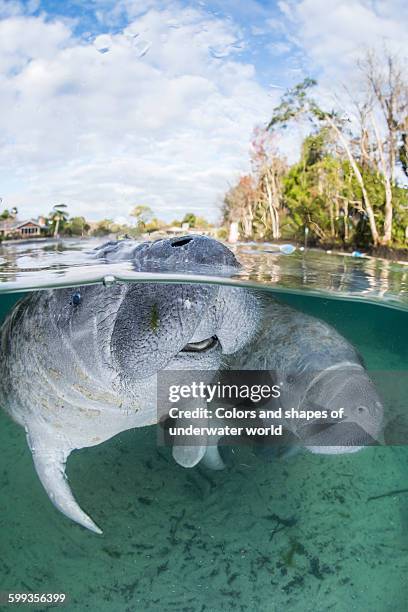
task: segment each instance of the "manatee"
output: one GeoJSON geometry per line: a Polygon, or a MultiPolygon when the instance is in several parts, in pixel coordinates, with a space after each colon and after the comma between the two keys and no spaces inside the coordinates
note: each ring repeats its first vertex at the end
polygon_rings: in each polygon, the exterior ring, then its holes
{"type": "MultiPolygon", "coordinates": [[[[157,423],[156,395],[157,373],[161,370],[218,370],[225,355],[236,352],[255,335],[259,317],[259,299],[244,288],[192,283],[140,283],[93,285],[34,292],[18,302],[5,321],[0,331],[0,404],[18,424],[24,427],[37,473],[50,499],[61,512],[81,525],[97,533],[102,531],[79,506],[70,489],[65,473],[66,460],[73,450],[98,445],[124,430],[157,423]]],[[[179,259],[190,266],[201,265],[206,252],[214,273],[218,263],[236,270],[239,265],[231,252],[217,241],[202,236],[182,240],[166,240],[145,245],[132,257],[144,270],[161,258],[164,268],[168,258],[179,259]],[[141,250],[143,262],[137,259],[141,250]]],[[[190,468],[206,456],[207,445],[204,439],[202,445],[174,447],[173,454],[180,464],[190,468]]],[[[218,449],[207,447],[211,462],[218,449]]],[[[108,251],[115,245],[109,244],[98,252],[108,251]]],[[[117,243],[116,250],[124,248],[117,243]]]]}
{"type": "MultiPolygon", "coordinates": [[[[352,346],[327,324],[280,304],[270,295],[241,287],[189,282],[141,282],[94,285],[34,292],[16,304],[0,329],[0,403],[15,421],[25,428],[36,471],[51,501],[69,518],[98,534],[102,531],[79,506],[70,489],[65,473],[67,459],[73,450],[97,445],[125,430],[157,423],[159,418],[166,415],[168,406],[157,407],[157,374],[163,370],[176,371],[181,380],[185,370],[214,371],[228,369],[272,370],[278,381],[285,381],[284,405],[302,406],[306,400],[318,405],[344,405],[347,411],[346,429],[335,423],[325,429],[301,428],[295,433],[300,441],[315,453],[347,452],[363,445],[361,430],[375,439],[381,428],[381,404],[358,355],[352,346]]],[[[137,245],[132,241],[109,242],[91,254],[108,262],[131,261],[137,271],[185,271],[217,275],[238,271],[239,264],[229,249],[212,239],[200,236],[186,236],[137,245]]],[[[215,470],[223,466],[215,440],[203,438],[198,445],[178,444],[173,447],[173,457],[183,467],[192,467],[202,460],[215,470]]],[[[194,406],[205,400],[195,400],[194,406]]]]}
{"type": "Polygon", "coordinates": [[[329,324],[281,303],[270,296],[264,296],[262,302],[262,320],[257,337],[228,359],[228,367],[234,369],[270,371],[276,383],[281,386],[281,396],[273,408],[280,406],[283,410],[335,410],[344,409],[344,416],[340,419],[291,419],[282,421],[284,428],[291,433],[294,443],[315,453],[332,454],[355,452],[367,445],[380,442],[383,422],[383,408],[381,400],[364,366],[363,360],[354,347],[329,324]]]}

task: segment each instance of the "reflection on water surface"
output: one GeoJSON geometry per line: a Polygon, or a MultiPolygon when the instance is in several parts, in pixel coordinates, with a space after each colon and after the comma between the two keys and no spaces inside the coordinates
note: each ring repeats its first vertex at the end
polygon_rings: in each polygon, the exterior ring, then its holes
{"type": "MultiPolygon", "coordinates": [[[[408,308],[408,265],[374,258],[355,258],[347,254],[329,254],[315,250],[304,252],[297,250],[289,255],[282,254],[271,245],[240,244],[231,248],[243,266],[241,270],[228,279],[222,278],[220,282],[243,283],[253,285],[259,285],[279,291],[300,291],[374,301],[400,308],[408,308]]],[[[104,240],[69,240],[51,241],[17,243],[0,246],[0,292],[24,290],[47,287],[81,284],[91,282],[102,282],[104,278],[111,276],[118,280],[152,279],[151,274],[137,272],[133,269],[131,260],[118,263],[107,263],[92,256],[92,249],[104,240]]],[[[164,280],[180,279],[180,275],[165,273],[164,280]]],[[[202,275],[195,275],[192,270],[187,278],[204,280],[202,275]]]]}

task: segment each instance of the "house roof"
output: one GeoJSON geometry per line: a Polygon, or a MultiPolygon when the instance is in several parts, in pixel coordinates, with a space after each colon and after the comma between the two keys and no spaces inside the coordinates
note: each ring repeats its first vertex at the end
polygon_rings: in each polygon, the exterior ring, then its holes
{"type": "Polygon", "coordinates": [[[32,219],[25,220],[11,219],[7,219],[0,222],[0,231],[11,231],[16,230],[28,224],[32,224],[38,226],[36,227],[45,228],[46,226],[41,224],[36,221],[32,219]]]}
{"type": "Polygon", "coordinates": [[[15,226],[16,230],[17,229],[24,226],[28,224],[35,225],[41,228],[41,227],[45,227],[36,221],[31,219],[23,221],[17,223],[15,226]]]}

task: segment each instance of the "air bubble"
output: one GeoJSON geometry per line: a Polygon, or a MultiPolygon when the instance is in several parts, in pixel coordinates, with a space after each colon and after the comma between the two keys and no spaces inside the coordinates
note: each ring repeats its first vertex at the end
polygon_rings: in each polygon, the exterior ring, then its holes
{"type": "Polygon", "coordinates": [[[103,285],[105,286],[109,286],[113,285],[116,281],[115,277],[112,275],[106,275],[103,279],[103,285]]]}

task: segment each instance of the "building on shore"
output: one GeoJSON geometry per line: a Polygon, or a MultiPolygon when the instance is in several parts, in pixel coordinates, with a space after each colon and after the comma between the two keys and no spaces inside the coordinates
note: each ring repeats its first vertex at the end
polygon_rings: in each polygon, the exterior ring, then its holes
{"type": "Polygon", "coordinates": [[[38,237],[44,235],[48,229],[44,218],[23,220],[19,220],[15,218],[10,218],[0,222],[0,239],[17,238],[25,239],[38,237]]]}

